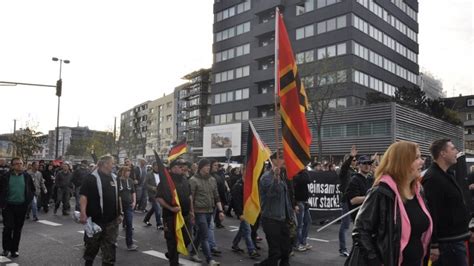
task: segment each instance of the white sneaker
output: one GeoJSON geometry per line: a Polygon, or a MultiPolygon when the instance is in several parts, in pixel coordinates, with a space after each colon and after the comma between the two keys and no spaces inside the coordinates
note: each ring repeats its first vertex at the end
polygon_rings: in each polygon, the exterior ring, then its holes
{"type": "Polygon", "coordinates": [[[127,247],[127,250],[130,251],[136,251],[138,247],[137,245],[133,244],[132,245],[127,247]]]}
{"type": "Polygon", "coordinates": [[[208,264],[210,266],[216,266],[220,265],[220,263],[214,260],[210,260],[208,264]]]}
{"type": "Polygon", "coordinates": [[[296,250],[300,252],[303,252],[307,250],[305,246],[301,245],[299,245],[296,250]]]}
{"type": "Polygon", "coordinates": [[[311,249],[313,247],[307,243],[307,244],[304,245],[304,246],[306,249],[307,250],[311,249]]]}
{"type": "Polygon", "coordinates": [[[189,258],[193,261],[196,262],[201,263],[202,261],[196,253],[195,255],[193,255],[189,258]]]}

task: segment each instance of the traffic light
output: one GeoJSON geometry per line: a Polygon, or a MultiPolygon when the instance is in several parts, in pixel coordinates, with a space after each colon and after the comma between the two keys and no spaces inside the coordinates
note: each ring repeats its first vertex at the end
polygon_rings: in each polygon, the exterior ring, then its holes
{"type": "Polygon", "coordinates": [[[57,80],[56,87],[56,94],[59,98],[61,96],[62,92],[62,79],[58,79],[60,80],[57,80]]]}

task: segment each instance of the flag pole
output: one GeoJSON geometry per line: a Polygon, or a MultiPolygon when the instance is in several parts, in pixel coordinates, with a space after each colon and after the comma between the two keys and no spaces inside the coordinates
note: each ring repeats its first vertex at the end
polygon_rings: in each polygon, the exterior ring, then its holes
{"type": "Polygon", "coordinates": [[[192,247],[194,250],[195,256],[196,254],[199,258],[198,251],[198,250],[194,244],[193,238],[190,233],[186,225],[186,223],[183,224],[185,225],[183,225],[188,236],[190,240],[190,242],[192,246],[192,247]]]}
{"type": "Polygon", "coordinates": [[[280,140],[278,126],[278,122],[281,120],[278,109],[278,103],[279,81],[278,70],[279,66],[278,57],[278,52],[279,46],[278,48],[279,36],[279,18],[280,14],[279,9],[277,6],[275,12],[276,13],[275,20],[275,43],[274,76],[274,102],[275,116],[274,122],[275,134],[276,152],[277,160],[279,160],[280,156],[280,147],[279,149],[280,143],[279,145],[280,140]]]}
{"type": "Polygon", "coordinates": [[[355,208],[344,214],[330,222],[317,230],[317,232],[319,232],[323,230],[333,224],[347,216],[360,209],[361,206],[359,206],[355,208]]]}

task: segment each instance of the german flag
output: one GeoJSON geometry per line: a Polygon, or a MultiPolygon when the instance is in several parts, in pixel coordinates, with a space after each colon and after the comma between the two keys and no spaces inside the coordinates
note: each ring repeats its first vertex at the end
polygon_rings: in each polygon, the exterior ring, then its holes
{"type": "Polygon", "coordinates": [[[250,224],[254,225],[260,212],[260,204],[258,184],[258,180],[264,169],[265,163],[270,157],[270,151],[262,142],[251,121],[249,119],[249,128],[247,145],[246,164],[244,180],[244,190],[243,201],[244,205],[243,214],[245,220],[250,224]]]}
{"type": "Polygon", "coordinates": [[[186,139],[183,139],[182,141],[173,146],[170,150],[168,157],[168,161],[170,162],[176,159],[177,158],[181,155],[186,153],[187,151],[187,144],[186,139]]]}
{"type": "Polygon", "coordinates": [[[278,52],[278,82],[277,86],[280,99],[280,112],[282,120],[283,150],[288,177],[290,180],[310,162],[310,145],[312,137],[306,121],[305,113],[308,108],[308,99],[303,85],[299,77],[298,72],[291,45],[282,16],[277,8],[277,21],[276,19],[277,35],[276,41],[278,52]]]}
{"type": "MultiPolygon", "coordinates": [[[[158,165],[159,169],[160,182],[159,186],[164,186],[164,191],[169,192],[169,195],[167,192],[164,200],[172,204],[169,205],[180,207],[180,201],[176,189],[175,185],[167,169],[163,164],[156,151],[154,150],[155,159],[158,165]]],[[[185,244],[183,236],[182,229],[185,225],[184,217],[183,216],[181,210],[174,214],[174,223],[175,235],[177,246],[177,251],[184,255],[188,255],[188,251],[185,244]]]]}

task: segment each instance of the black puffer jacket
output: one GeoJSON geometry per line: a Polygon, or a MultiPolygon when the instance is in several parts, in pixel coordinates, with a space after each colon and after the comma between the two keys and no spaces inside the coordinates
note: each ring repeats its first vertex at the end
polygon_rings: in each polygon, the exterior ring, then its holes
{"type": "Polygon", "coordinates": [[[356,218],[352,235],[354,244],[353,251],[359,249],[362,259],[358,260],[358,264],[346,262],[346,265],[376,265],[393,266],[398,265],[398,260],[400,248],[401,228],[400,212],[397,208],[397,220],[394,224],[395,195],[388,185],[382,183],[371,189],[368,194],[366,199],[360,209],[356,218]]]}

